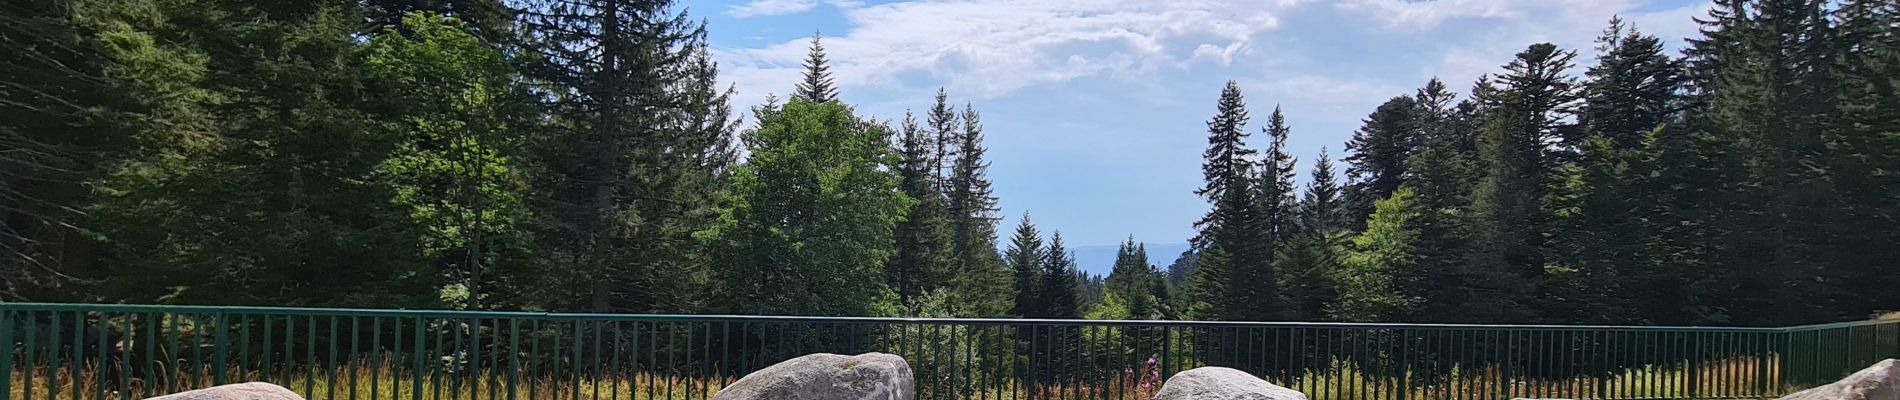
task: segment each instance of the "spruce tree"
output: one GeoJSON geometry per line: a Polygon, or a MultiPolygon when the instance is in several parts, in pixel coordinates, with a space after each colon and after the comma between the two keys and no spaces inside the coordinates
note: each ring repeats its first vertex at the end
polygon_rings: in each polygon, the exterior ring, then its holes
{"type": "Polygon", "coordinates": [[[1332,235],[1344,228],[1341,189],[1336,182],[1334,168],[1326,150],[1323,146],[1308,179],[1306,188],[1299,204],[1298,213],[1301,231],[1317,235],[1332,235]]]}
{"type": "Polygon", "coordinates": [[[796,85],[793,97],[816,103],[827,102],[837,100],[838,92],[833,81],[820,35],[814,33],[810,41],[807,58],[804,64],[805,69],[802,80],[796,85]]]}
{"type": "Polygon", "coordinates": [[[1664,54],[1662,41],[1654,36],[1642,34],[1634,28],[1626,26],[1621,18],[1612,18],[1609,26],[1597,40],[1597,64],[1588,69],[1583,90],[1585,101],[1582,111],[1578,116],[1581,127],[1573,134],[1586,136],[1599,135],[1609,139],[1616,149],[1631,149],[1640,147],[1644,137],[1658,126],[1674,121],[1684,101],[1678,98],[1686,79],[1680,62],[1664,54]]]}
{"type": "Polygon", "coordinates": [[[1065,246],[1060,232],[1053,232],[1049,240],[1049,244],[1040,273],[1040,286],[1038,296],[1039,308],[1034,318],[1057,319],[1081,319],[1082,279],[1075,268],[1073,256],[1065,246]]]}
{"type": "Polygon", "coordinates": [[[1049,253],[1045,251],[1043,241],[1040,234],[1031,221],[1026,211],[1021,218],[1004,255],[1005,261],[1012,270],[1015,283],[1015,299],[1011,315],[1022,318],[1038,318],[1041,314],[1042,269],[1049,253]]]}
{"type": "Polygon", "coordinates": [[[1159,318],[1161,313],[1160,299],[1155,296],[1153,290],[1156,274],[1149,262],[1144,244],[1136,243],[1132,235],[1118,248],[1116,261],[1105,283],[1106,292],[1119,300],[1126,309],[1120,314],[1130,319],[1152,319],[1159,318]]]}
{"type": "Polygon", "coordinates": [[[894,255],[885,271],[887,284],[895,291],[901,303],[914,313],[917,300],[935,287],[931,286],[949,269],[952,261],[950,234],[943,196],[938,190],[936,170],[933,164],[934,136],[921,129],[914,118],[907,113],[901,128],[898,171],[900,191],[913,200],[906,214],[906,218],[895,226],[896,243],[894,255]]]}
{"type": "Polygon", "coordinates": [[[1507,73],[1499,77],[1502,85],[1496,99],[1499,105],[1488,112],[1479,135],[1480,180],[1473,193],[1472,220],[1473,249],[1469,261],[1473,273],[1483,277],[1472,282],[1482,285],[1474,290],[1493,294],[1470,299],[1471,312],[1463,316],[1473,321],[1530,321],[1535,315],[1533,300],[1545,260],[1545,239],[1548,217],[1542,205],[1560,155],[1547,144],[1559,140],[1566,129],[1565,120],[1576,100],[1573,82],[1564,75],[1575,55],[1548,43],[1532,45],[1506,66],[1507,73]]]}
{"type": "Polygon", "coordinates": [[[1217,105],[1217,114],[1207,124],[1209,132],[1209,147],[1204,153],[1203,175],[1206,183],[1197,193],[1212,205],[1212,209],[1196,225],[1201,231],[1194,241],[1197,248],[1206,249],[1195,272],[1203,278],[1190,281],[1189,296],[1197,318],[1220,320],[1267,320],[1275,310],[1272,285],[1250,285],[1246,283],[1272,282],[1272,253],[1269,241],[1273,226],[1260,197],[1252,156],[1257,152],[1245,146],[1247,114],[1243,97],[1237,84],[1230,81],[1223,90],[1217,105]]]}
{"type": "Polygon", "coordinates": [[[683,73],[699,67],[706,44],[703,26],[688,19],[670,0],[550,0],[525,3],[519,11],[531,46],[525,49],[529,81],[541,86],[541,92],[563,94],[543,97],[554,123],[544,139],[534,141],[536,156],[548,173],[538,182],[544,195],[534,201],[549,217],[538,219],[538,235],[550,251],[541,287],[587,287],[577,298],[556,300],[550,307],[608,312],[688,312],[707,290],[699,284],[707,266],[691,235],[711,225],[731,155],[726,139],[731,126],[696,116],[721,110],[720,99],[682,88],[706,87],[703,73],[683,73]]]}
{"type": "Polygon", "coordinates": [[[1349,182],[1346,199],[1351,205],[1348,219],[1362,221],[1371,213],[1372,203],[1389,196],[1404,182],[1405,168],[1404,162],[1415,150],[1419,142],[1418,131],[1419,123],[1417,114],[1420,108],[1414,98],[1401,96],[1389,99],[1363,120],[1363,124],[1346,144],[1349,182]]]}
{"type": "Polygon", "coordinates": [[[1336,274],[1337,250],[1342,230],[1339,188],[1335,183],[1332,165],[1323,148],[1298,208],[1298,230],[1282,235],[1284,244],[1276,256],[1277,285],[1284,300],[1288,319],[1313,321],[1326,319],[1324,306],[1335,301],[1337,295],[1333,279],[1336,274]]]}
{"type": "Polygon", "coordinates": [[[984,159],[985,150],[980,115],[967,103],[961,115],[961,133],[955,136],[956,155],[947,182],[948,204],[953,262],[950,283],[957,315],[975,317],[990,317],[1003,315],[1009,311],[1009,296],[1010,272],[996,252],[997,201],[987,174],[989,162],[984,159]]]}
{"type": "Polygon", "coordinates": [[[1900,108],[1900,55],[1900,12],[1900,5],[1890,1],[1857,0],[1845,2],[1836,12],[1841,56],[1836,71],[1841,88],[1841,110],[1845,124],[1828,135],[1827,160],[1846,207],[1840,229],[1857,232],[1839,237],[1838,250],[1844,257],[1837,261],[1844,273],[1847,293],[1855,293],[1856,300],[1843,305],[1860,310],[1878,309],[1884,304],[1900,304],[1900,296],[1882,288],[1900,284],[1900,279],[1885,271],[1886,260],[1900,259],[1900,251],[1883,244],[1900,241],[1900,175],[1887,171],[1900,171],[1900,115],[1892,111],[1900,108]]]}
{"type": "MultiPolygon", "coordinates": [[[[1262,209],[1260,213],[1268,229],[1266,253],[1276,251],[1278,244],[1298,231],[1298,194],[1294,181],[1296,161],[1286,150],[1290,129],[1280,108],[1276,106],[1263,130],[1270,140],[1263,156],[1255,188],[1260,191],[1259,199],[1262,209]]],[[[1271,278],[1271,271],[1264,277],[1271,278]]]]}

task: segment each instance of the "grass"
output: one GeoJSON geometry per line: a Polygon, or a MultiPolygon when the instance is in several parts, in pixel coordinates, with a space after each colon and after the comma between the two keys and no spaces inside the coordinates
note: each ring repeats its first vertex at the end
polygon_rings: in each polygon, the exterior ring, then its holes
{"type": "MultiPolygon", "coordinates": [[[[1770,361],[1765,382],[1754,376],[1762,360],[1735,359],[1702,364],[1694,372],[1683,368],[1648,368],[1626,371],[1603,379],[1543,380],[1534,381],[1501,379],[1502,371],[1491,368],[1451,372],[1457,378],[1443,384],[1404,387],[1397,378],[1369,376],[1348,363],[1336,362],[1332,371],[1306,373],[1277,384],[1306,393],[1312,400],[1384,399],[1483,399],[1521,397],[1608,398],[1687,398],[1692,390],[1684,385],[1692,374],[1698,379],[1693,394],[1703,398],[1755,398],[1794,390],[1775,387],[1779,372],[1770,361]],[[1757,388],[1767,388],[1770,393],[1757,393],[1757,388]]],[[[689,378],[681,376],[626,372],[596,380],[562,381],[521,377],[511,385],[504,370],[454,376],[427,374],[419,387],[407,369],[384,358],[321,371],[297,369],[286,375],[280,365],[267,380],[287,387],[309,399],[418,399],[451,399],[573,400],[706,398],[737,377],[689,378]]],[[[29,382],[35,399],[100,400],[140,399],[170,392],[213,386],[211,374],[179,376],[160,376],[119,380],[112,370],[100,370],[86,363],[75,370],[71,364],[55,370],[44,364],[12,372],[8,399],[26,399],[29,382]]],[[[1035,388],[1043,398],[1149,399],[1160,385],[1143,387],[1136,377],[1124,376],[1092,385],[1053,385],[1035,388]]],[[[1004,388],[964,394],[962,398],[1026,398],[1029,390],[1005,381],[1004,388]]],[[[263,381],[263,371],[240,372],[234,369],[225,372],[225,382],[263,381]]],[[[919,398],[948,398],[921,392],[919,398]]]]}

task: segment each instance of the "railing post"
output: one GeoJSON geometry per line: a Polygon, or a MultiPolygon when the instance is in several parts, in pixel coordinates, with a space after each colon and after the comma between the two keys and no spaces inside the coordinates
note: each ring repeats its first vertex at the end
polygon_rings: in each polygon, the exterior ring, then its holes
{"type": "MultiPolygon", "coordinates": [[[[13,371],[14,333],[16,329],[15,318],[15,312],[10,310],[0,311],[0,345],[4,345],[5,349],[0,349],[0,396],[5,396],[11,393],[13,371]]],[[[28,347],[25,351],[32,351],[28,347]]],[[[26,378],[31,379],[30,375],[26,378]]]]}

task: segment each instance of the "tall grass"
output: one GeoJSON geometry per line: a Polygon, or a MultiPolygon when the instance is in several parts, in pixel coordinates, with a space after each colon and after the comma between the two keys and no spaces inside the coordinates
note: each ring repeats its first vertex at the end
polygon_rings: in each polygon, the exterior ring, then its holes
{"type": "MultiPolygon", "coordinates": [[[[1663,398],[1763,398],[1796,390],[1777,386],[1780,374],[1775,361],[1745,358],[1703,363],[1692,369],[1682,366],[1650,366],[1610,375],[1551,380],[1508,379],[1506,371],[1490,368],[1464,370],[1456,368],[1437,383],[1405,384],[1426,378],[1408,375],[1406,379],[1368,374],[1348,362],[1335,360],[1327,371],[1306,371],[1291,377],[1268,377],[1273,383],[1301,391],[1316,400],[1401,399],[1489,399],[1519,397],[1603,398],[1608,399],[1663,398]]],[[[270,381],[293,390],[308,399],[391,400],[486,399],[533,400],[705,399],[738,377],[728,376],[698,377],[631,371],[603,371],[600,377],[553,379],[509,374],[506,370],[472,370],[454,374],[426,370],[420,376],[387,356],[319,370],[279,365],[268,372],[225,370],[222,382],[270,381]]],[[[217,381],[211,373],[166,374],[176,368],[152,368],[152,377],[121,377],[114,365],[102,370],[89,363],[63,364],[58,370],[44,363],[27,368],[14,368],[7,399],[98,400],[138,399],[213,385],[217,381]]],[[[961,393],[919,393],[919,398],[1016,399],[1036,393],[1038,398],[1078,398],[1132,400],[1151,398],[1161,385],[1137,371],[1085,382],[1022,387],[1021,381],[1007,381],[961,393]]],[[[919,382],[933,378],[919,375],[919,382]]]]}

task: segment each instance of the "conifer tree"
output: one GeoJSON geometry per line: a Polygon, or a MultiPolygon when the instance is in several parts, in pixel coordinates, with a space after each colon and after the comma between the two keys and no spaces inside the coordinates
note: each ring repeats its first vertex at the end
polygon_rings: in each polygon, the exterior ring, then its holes
{"type": "Polygon", "coordinates": [[[1316,321],[1325,319],[1325,305],[1334,302],[1337,296],[1334,279],[1342,224],[1340,220],[1339,188],[1334,182],[1334,174],[1331,162],[1323,147],[1297,211],[1299,223],[1297,231],[1283,235],[1284,246],[1279,250],[1275,260],[1279,291],[1283,297],[1288,319],[1316,321]]]}
{"type": "Polygon", "coordinates": [[[577,298],[554,300],[550,307],[608,312],[685,312],[703,300],[707,261],[690,235],[711,226],[733,154],[728,144],[732,126],[705,116],[724,112],[723,95],[707,96],[706,87],[718,93],[702,70],[708,69],[704,26],[688,19],[670,0],[545,0],[525,3],[519,10],[527,37],[527,77],[544,92],[563,95],[542,97],[554,123],[544,138],[534,141],[536,157],[547,171],[536,207],[549,217],[537,219],[538,235],[550,252],[542,274],[549,281],[526,284],[539,287],[587,287],[577,298]]]}
{"type": "Polygon", "coordinates": [[[1230,81],[1223,90],[1217,105],[1217,113],[1207,124],[1209,132],[1209,147],[1204,153],[1203,173],[1206,184],[1196,192],[1212,205],[1212,209],[1196,225],[1200,230],[1194,245],[1206,250],[1196,271],[1203,278],[1191,280],[1189,294],[1196,318],[1220,320],[1268,320],[1274,309],[1273,285],[1248,285],[1249,282],[1272,282],[1272,254],[1270,244],[1273,220],[1266,216],[1251,157],[1257,152],[1245,146],[1247,114],[1243,97],[1237,84],[1230,81]]]}
{"type": "Polygon", "coordinates": [[[1047,253],[1040,274],[1041,281],[1038,295],[1040,307],[1035,318],[1058,319],[1079,319],[1081,315],[1081,279],[1075,267],[1073,255],[1067,250],[1059,231],[1051,234],[1047,253]]]}
{"type": "Polygon", "coordinates": [[[814,33],[810,41],[807,59],[804,64],[805,69],[802,80],[796,85],[793,97],[816,103],[827,102],[837,100],[838,92],[835,86],[821,41],[820,35],[814,33]]]}
{"type": "Polygon", "coordinates": [[[1337,183],[1333,165],[1326,149],[1322,147],[1309,178],[1304,194],[1299,204],[1298,212],[1301,231],[1318,235],[1331,235],[1344,228],[1341,190],[1337,183]]]}
{"type": "Polygon", "coordinates": [[[1612,18],[1609,26],[1597,40],[1597,64],[1588,69],[1583,91],[1585,102],[1579,117],[1581,128],[1573,133],[1582,136],[1600,135],[1609,139],[1616,149],[1631,149],[1639,147],[1647,134],[1659,126],[1673,121],[1684,102],[1678,98],[1685,80],[1680,62],[1664,54],[1662,42],[1654,36],[1642,34],[1619,18],[1612,18]]]}
{"type": "Polygon", "coordinates": [[[989,162],[984,159],[985,150],[980,115],[967,103],[961,115],[961,132],[955,136],[956,155],[947,184],[953,262],[950,283],[957,315],[977,317],[1003,316],[1009,309],[1010,272],[996,252],[997,201],[987,175],[989,162]]]}
{"type": "Polygon", "coordinates": [[[921,129],[914,118],[907,113],[901,128],[898,171],[900,191],[913,200],[906,214],[906,219],[895,226],[896,243],[894,256],[886,267],[886,280],[901,302],[914,313],[917,300],[927,292],[935,288],[931,285],[949,270],[952,261],[950,233],[942,195],[938,190],[936,170],[933,164],[934,136],[921,129]]]}
{"type": "Polygon", "coordinates": [[[1298,228],[1298,194],[1294,181],[1296,161],[1287,151],[1286,143],[1290,134],[1290,129],[1280,108],[1276,106],[1263,130],[1270,140],[1263,156],[1255,188],[1260,191],[1259,198],[1262,216],[1267,229],[1266,253],[1276,251],[1277,245],[1294,235],[1298,228]]]}
{"type": "Polygon", "coordinates": [[[1362,221],[1370,214],[1373,201],[1387,197],[1404,182],[1405,168],[1404,162],[1415,150],[1419,142],[1418,131],[1419,123],[1417,115],[1420,108],[1414,98],[1401,96],[1389,99],[1368,116],[1345,146],[1349,154],[1345,159],[1350,180],[1347,190],[1347,200],[1351,205],[1350,219],[1362,221]]]}
{"type": "Polygon", "coordinates": [[[1023,318],[1035,318],[1040,315],[1043,274],[1042,269],[1048,257],[1040,234],[1031,221],[1026,211],[1021,218],[1004,255],[1006,262],[1012,270],[1015,283],[1015,299],[1011,315],[1023,318]]]}
{"type": "Polygon", "coordinates": [[[1105,283],[1107,294],[1119,300],[1126,309],[1123,314],[1129,319],[1153,319],[1161,317],[1161,304],[1154,292],[1157,274],[1149,263],[1144,244],[1136,243],[1132,235],[1118,249],[1116,261],[1105,283]]]}
{"type": "Polygon", "coordinates": [[[1533,301],[1545,260],[1545,239],[1548,218],[1542,205],[1560,155],[1547,144],[1559,140],[1567,128],[1564,121],[1576,100],[1573,81],[1563,75],[1574,55],[1548,43],[1532,45],[1506,67],[1507,73],[1498,77],[1503,84],[1496,95],[1499,106],[1488,111],[1479,136],[1481,179],[1473,193],[1472,248],[1469,263],[1473,273],[1483,277],[1471,283],[1485,286],[1473,290],[1492,293],[1487,296],[1472,297],[1466,317],[1474,321],[1529,321],[1535,316],[1533,301]]]}

